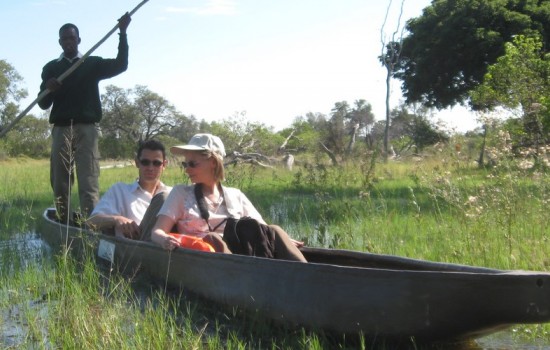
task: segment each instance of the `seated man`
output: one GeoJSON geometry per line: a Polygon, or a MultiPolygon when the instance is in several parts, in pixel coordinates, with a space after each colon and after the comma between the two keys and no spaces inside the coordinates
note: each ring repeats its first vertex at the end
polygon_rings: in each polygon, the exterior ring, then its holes
{"type": "Polygon", "coordinates": [[[172,188],[163,184],[160,178],[168,162],[166,158],[164,145],[157,140],[147,140],[139,146],[135,160],[135,164],[139,171],[139,178],[134,182],[129,184],[120,182],[113,185],[102,197],[87,220],[87,224],[96,229],[122,237],[145,240],[150,240],[151,230],[155,223],[157,214],[169,192],[172,188]]]}

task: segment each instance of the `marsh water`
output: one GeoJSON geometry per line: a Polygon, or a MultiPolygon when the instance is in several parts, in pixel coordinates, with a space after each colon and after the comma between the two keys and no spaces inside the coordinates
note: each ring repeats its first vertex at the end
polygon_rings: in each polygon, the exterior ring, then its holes
{"type": "MultiPolygon", "coordinates": [[[[22,269],[28,268],[31,264],[38,264],[51,257],[51,249],[35,232],[30,233],[20,233],[16,234],[10,239],[0,239],[0,270],[2,274],[11,275],[22,269]]],[[[0,312],[0,348],[18,348],[19,343],[22,343],[28,332],[28,325],[21,322],[21,314],[30,307],[35,310],[39,317],[47,317],[47,305],[42,299],[34,300],[28,300],[27,305],[23,305],[11,302],[19,291],[3,286],[0,290],[4,295],[7,295],[8,305],[2,305],[0,312]]]]}
{"type": "MultiPolygon", "coordinates": [[[[47,262],[52,256],[52,251],[48,245],[40,239],[39,233],[34,232],[14,234],[10,239],[0,239],[0,271],[10,275],[30,266],[47,262]]],[[[2,304],[0,311],[0,349],[18,349],[28,336],[29,330],[29,325],[22,322],[22,314],[32,308],[34,317],[46,319],[48,315],[48,303],[45,297],[39,297],[19,304],[10,302],[10,293],[14,294],[19,292],[2,286],[0,292],[8,295],[8,304],[2,304]]],[[[509,330],[502,331],[459,346],[460,350],[501,350],[508,349],[531,350],[550,349],[550,345],[545,341],[540,341],[531,337],[518,334],[514,327],[509,330]]],[[[141,287],[137,284],[136,295],[145,295],[150,292],[147,287],[141,287]]],[[[45,343],[36,344],[36,348],[53,348],[45,343]]],[[[47,339],[47,334],[42,338],[47,339]]]]}

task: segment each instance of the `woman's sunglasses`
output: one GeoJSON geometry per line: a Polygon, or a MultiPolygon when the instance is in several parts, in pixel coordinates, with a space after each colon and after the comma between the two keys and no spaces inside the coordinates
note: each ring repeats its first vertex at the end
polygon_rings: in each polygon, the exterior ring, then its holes
{"type": "Polygon", "coordinates": [[[146,167],[151,165],[151,164],[155,167],[160,167],[163,163],[162,161],[158,160],[152,160],[152,161],[148,159],[140,159],[139,162],[141,165],[146,167]]]}
{"type": "Polygon", "coordinates": [[[194,161],[190,161],[188,162],[184,161],[180,164],[182,164],[183,168],[195,168],[201,163],[194,161]]]}

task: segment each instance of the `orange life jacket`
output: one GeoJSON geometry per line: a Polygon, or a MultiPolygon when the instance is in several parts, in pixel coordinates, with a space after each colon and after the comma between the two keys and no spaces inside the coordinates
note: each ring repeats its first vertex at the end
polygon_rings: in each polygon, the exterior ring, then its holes
{"type": "Polygon", "coordinates": [[[215,252],[214,248],[210,244],[206,242],[201,238],[199,237],[182,234],[176,233],[169,233],[169,235],[177,239],[180,247],[184,248],[197,250],[209,252],[215,252]]]}

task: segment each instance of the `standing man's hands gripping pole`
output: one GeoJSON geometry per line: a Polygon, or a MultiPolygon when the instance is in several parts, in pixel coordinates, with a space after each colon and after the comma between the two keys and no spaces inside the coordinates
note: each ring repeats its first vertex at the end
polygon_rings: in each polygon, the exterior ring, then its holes
{"type": "Polygon", "coordinates": [[[127,11],[118,21],[119,23],[119,29],[121,34],[126,34],[126,31],[131,21],[131,17],[127,11]]]}

